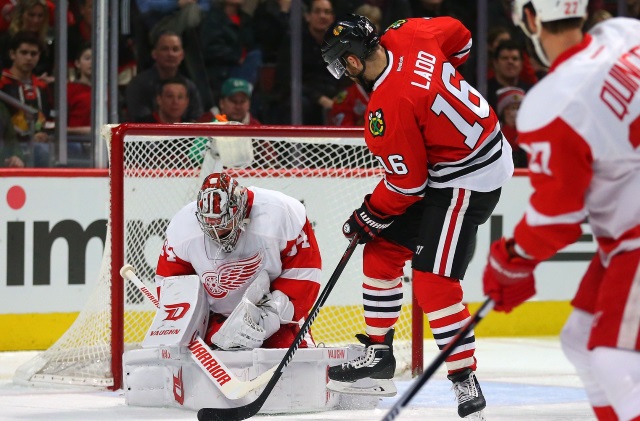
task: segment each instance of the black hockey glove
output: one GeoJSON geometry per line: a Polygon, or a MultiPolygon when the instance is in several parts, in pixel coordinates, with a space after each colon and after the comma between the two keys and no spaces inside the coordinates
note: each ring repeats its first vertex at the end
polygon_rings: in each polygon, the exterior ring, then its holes
{"type": "Polygon", "coordinates": [[[392,217],[382,215],[373,210],[369,203],[370,194],[365,197],[361,207],[355,210],[343,226],[343,235],[348,238],[352,238],[355,234],[359,234],[359,243],[362,244],[367,242],[379,235],[381,231],[389,226],[393,222],[392,217]]]}

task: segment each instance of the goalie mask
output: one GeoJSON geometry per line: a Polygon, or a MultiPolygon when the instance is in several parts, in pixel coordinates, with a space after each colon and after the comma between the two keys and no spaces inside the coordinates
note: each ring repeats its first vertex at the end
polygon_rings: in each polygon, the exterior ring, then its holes
{"type": "Polygon", "coordinates": [[[203,232],[214,241],[220,244],[223,250],[228,253],[234,250],[239,238],[240,232],[246,224],[245,216],[248,196],[246,189],[238,184],[236,180],[225,173],[213,173],[206,177],[198,194],[196,216],[203,232]]]}
{"type": "Polygon", "coordinates": [[[354,14],[348,14],[346,18],[339,21],[332,25],[327,31],[324,36],[324,40],[321,49],[322,56],[327,65],[327,69],[336,79],[340,79],[344,74],[346,70],[346,65],[343,57],[348,54],[352,54],[358,57],[363,62],[373,51],[380,41],[374,26],[366,17],[354,14]]]}

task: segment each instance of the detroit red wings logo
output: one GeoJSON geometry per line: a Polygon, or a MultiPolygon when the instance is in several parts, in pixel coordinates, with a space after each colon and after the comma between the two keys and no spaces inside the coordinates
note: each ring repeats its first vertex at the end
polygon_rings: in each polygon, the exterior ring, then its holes
{"type": "Polygon", "coordinates": [[[260,251],[253,256],[238,260],[225,262],[218,266],[217,271],[208,271],[203,274],[203,283],[205,288],[209,295],[216,299],[220,299],[226,297],[230,291],[236,290],[243,286],[247,281],[255,277],[260,267],[263,260],[263,253],[260,251]]]}

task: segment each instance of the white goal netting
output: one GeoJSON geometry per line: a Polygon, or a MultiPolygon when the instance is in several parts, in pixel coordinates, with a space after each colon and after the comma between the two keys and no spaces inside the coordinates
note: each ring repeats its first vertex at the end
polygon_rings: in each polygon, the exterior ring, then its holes
{"type": "MultiPolygon", "coordinates": [[[[371,192],[382,176],[378,163],[364,145],[361,130],[260,127],[203,124],[166,126],[124,125],[104,128],[104,136],[110,148],[110,166],[111,216],[109,220],[107,242],[97,287],[72,326],[54,345],[18,370],[14,380],[20,383],[52,383],[119,388],[121,376],[121,350],[138,346],[152,320],[155,310],[133,285],[126,285],[115,269],[124,263],[133,264],[140,278],[153,288],[152,281],[166,226],[173,215],[188,202],[194,200],[203,178],[209,173],[226,169],[245,186],[257,186],[281,191],[303,202],[317,237],[323,260],[323,283],[329,279],[348,243],[341,235],[341,226],[352,210],[360,205],[365,195],[371,192]]],[[[312,327],[315,340],[328,346],[355,342],[354,333],[365,332],[361,298],[362,247],[358,247],[312,327]]],[[[411,283],[404,282],[404,303],[393,346],[401,369],[409,369],[411,353],[411,283]]]]}

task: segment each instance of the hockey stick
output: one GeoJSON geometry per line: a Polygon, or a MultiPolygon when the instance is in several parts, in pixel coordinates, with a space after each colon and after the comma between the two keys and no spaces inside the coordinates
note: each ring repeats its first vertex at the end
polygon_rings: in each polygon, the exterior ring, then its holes
{"type": "Polygon", "coordinates": [[[291,361],[304,337],[308,332],[311,325],[318,315],[320,310],[336,283],[358,244],[359,236],[355,235],[352,239],[325,287],[320,294],[317,300],[299,331],[292,344],[288,349],[273,375],[265,387],[256,400],[240,407],[230,408],[203,408],[199,410],[197,415],[199,421],[228,421],[243,420],[251,417],[257,414],[269,396],[285,369],[291,361]]]}
{"type": "MultiPolygon", "coordinates": [[[[202,339],[198,336],[187,346],[193,359],[200,368],[204,371],[215,386],[229,399],[239,399],[254,389],[259,387],[267,383],[271,377],[277,366],[275,366],[250,381],[243,381],[238,379],[224,364],[221,360],[202,339]],[[215,371],[216,373],[215,377],[211,374],[215,371]],[[219,374],[221,370],[224,374],[219,374]]],[[[132,265],[127,264],[121,268],[120,273],[123,278],[133,282],[136,287],[158,308],[159,304],[158,300],[153,292],[149,290],[145,284],[138,278],[132,265]]]]}
{"type": "Polygon", "coordinates": [[[441,351],[436,358],[401,397],[387,413],[381,421],[392,421],[397,417],[403,408],[407,406],[410,401],[418,392],[453,351],[466,337],[485,316],[493,309],[494,303],[491,298],[487,298],[481,306],[465,325],[463,326],[453,338],[441,351]]]}

